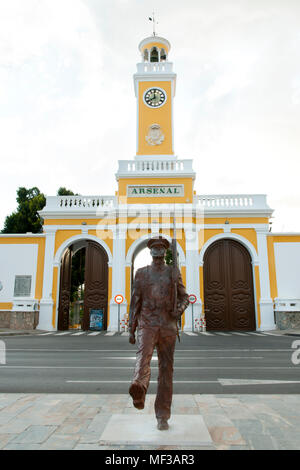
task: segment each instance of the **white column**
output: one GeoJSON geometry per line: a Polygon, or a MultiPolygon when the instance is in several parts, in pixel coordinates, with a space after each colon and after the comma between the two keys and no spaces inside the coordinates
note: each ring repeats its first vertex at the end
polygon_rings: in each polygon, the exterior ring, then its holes
{"type": "Polygon", "coordinates": [[[46,232],[45,255],[44,263],[43,286],[42,298],[40,302],[39,322],[36,328],[42,330],[47,330],[51,331],[54,329],[52,323],[53,300],[52,296],[53,276],[53,264],[54,258],[55,240],[56,228],[50,227],[44,227],[46,232]]]}
{"type": "Polygon", "coordinates": [[[191,303],[185,311],[185,321],[184,330],[188,331],[192,331],[193,327],[192,322],[192,318],[200,318],[202,307],[200,295],[199,263],[198,262],[198,232],[190,229],[189,230],[185,229],[186,247],[186,290],[189,295],[193,294],[197,297],[197,301],[192,306],[191,303]]]}
{"type": "Polygon", "coordinates": [[[258,250],[259,266],[260,288],[261,295],[260,302],[260,309],[261,319],[260,330],[272,330],[276,328],[274,320],[273,302],[271,297],[270,290],[269,266],[268,261],[267,238],[267,229],[264,225],[261,229],[256,229],[257,233],[258,250]]]}
{"type": "Polygon", "coordinates": [[[118,323],[119,311],[120,313],[120,320],[123,318],[127,310],[127,301],[125,297],[125,280],[126,276],[125,269],[125,251],[126,229],[121,229],[117,227],[114,233],[113,245],[112,276],[112,297],[110,301],[110,318],[108,328],[108,330],[113,331],[118,331],[118,323]],[[124,302],[120,306],[113,300],[117,294],[121,294],[124,298],[124,302]]]}

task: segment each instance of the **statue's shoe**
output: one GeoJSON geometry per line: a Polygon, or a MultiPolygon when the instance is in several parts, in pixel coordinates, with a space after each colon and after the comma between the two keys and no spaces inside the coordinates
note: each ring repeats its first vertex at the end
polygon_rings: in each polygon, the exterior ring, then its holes
{"type": "Polygon", "coordinates": [[[159,418],[157,420],[157,426],[158,430],[167,430],[169,429],[169,425],[168,424],[167,419],[159,418]]]}
{"type": "Polygon", "coordinates": [[[133,382],[130,387],[129,389],[129,393],[131,396],[133,400],[133,405],[138,409],[144,409],[145,396],[145,392],[143,386],[137,382],[133,382]]]}

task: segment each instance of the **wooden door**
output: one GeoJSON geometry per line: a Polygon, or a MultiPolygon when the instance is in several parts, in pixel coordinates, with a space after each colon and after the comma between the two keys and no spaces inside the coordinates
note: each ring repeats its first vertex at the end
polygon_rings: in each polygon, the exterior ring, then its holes
{"type": "Polygon", "coordinates": [[[255,315],[254,298],[253,281],[251,257],[245,247],[236,241],[229,239],[224,239],[216,242],[209,247],[204,256],[204,300],[207,330],[246,330],[248,331],[255,330],[255,315]]]}
{"type": "Polygon", "coordinates": [[[69,247],[65,252],[62,258],[60,272],[60,286],[59,297],[58,320],[58,330],[68,330],[69,326],[70,295],[71,285],[71,279],[72,257],[72,247],[69,247]]]}
{"type": "Polygon", "coordinates": [[[88,330],[90,326],[90,313],[91,309],[103,309],[104,317],[104,329],[107,329],[107,310],[108,288],[108,260],[107,255],[103,248],[97,243],[92,241],[88,241],[86,249],[85,272],[84,304],[84,314],[82,327],[84,330],[88,330]]]}

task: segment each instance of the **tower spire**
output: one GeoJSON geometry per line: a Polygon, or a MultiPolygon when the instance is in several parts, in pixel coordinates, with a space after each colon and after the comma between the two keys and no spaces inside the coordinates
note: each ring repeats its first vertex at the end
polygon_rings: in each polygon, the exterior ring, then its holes
{"type": "Polygon", "coordinates": [[[155,29],[156,24],[158,24],[158,22],[156,22],[155,17],[155,13],[153,9],[152,17],[149,17],[149,21],[152,21],[153,25],[153,36],[156,36],[156,27],[155,29]]]}

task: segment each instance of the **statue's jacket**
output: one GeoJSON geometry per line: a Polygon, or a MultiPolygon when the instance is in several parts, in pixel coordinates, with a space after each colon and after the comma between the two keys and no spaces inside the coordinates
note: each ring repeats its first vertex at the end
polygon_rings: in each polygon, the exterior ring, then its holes
{"type": "Polygon", "coordinates": [[[133,334],[138,326],[139,329],[148,328],[159,330],[162,336],[172,336],[177,334],[177,330],[178,310],[174,313],[175,284],[177,289],[177,309],[179,309],[179,318],[188,304],[188,295],[183,284],[179,269],[177,267],[174,277],[173,266],[165,265],[158,269],[154,264],[138,269],[135,276],[130,306],[129,323],[129,331],[133,334]],[[176,284],[174,281],[175,276],[176,284]]]}

